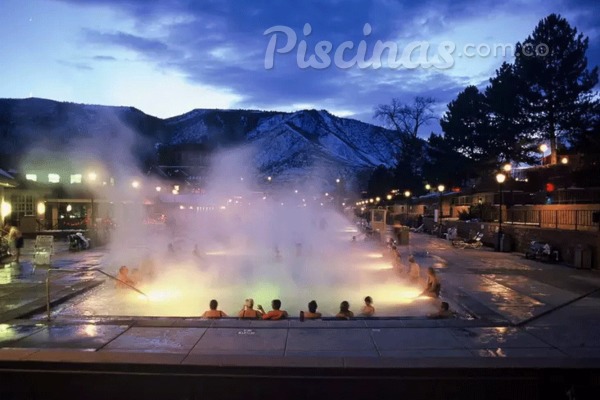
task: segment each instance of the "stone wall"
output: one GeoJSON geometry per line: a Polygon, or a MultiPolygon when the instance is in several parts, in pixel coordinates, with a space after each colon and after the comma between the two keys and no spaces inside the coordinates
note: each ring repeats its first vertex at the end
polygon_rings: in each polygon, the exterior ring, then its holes
{"type": "MultiPolygon", "coordinates": [[[[503,224],[502,228],[503,233],[510,236],[513,251],[524,253],[530,247],[530,242],[534,240],[550,243],[554,248],[558,250],[562,260],[568,264],[573,265],[574,262],[576,247],[581,246],[585,249],[592,251],[592,264],[593,268],[600,268],[600,261],[598,256],[600,253],[600,232],[596,231],[580,231],[553,229],[534,227],[519,225],[510,225],[503,224]]],[[[485,233],[482,241],[486,246],[494,247],[496,239],[496,234],[498,227],[498,223],[454,221],[448,221],[443,223],[448,227],[457,227],[458,236],[465,238],[472,237],[478,232],[485,233]]],[[[426,225],[433,226],[433,222],[430,218],[426,225]]]]}

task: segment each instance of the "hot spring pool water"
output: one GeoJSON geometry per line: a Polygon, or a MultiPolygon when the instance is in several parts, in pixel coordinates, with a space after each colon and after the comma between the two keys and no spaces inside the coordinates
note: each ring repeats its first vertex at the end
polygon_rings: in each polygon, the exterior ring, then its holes
{"type": "MultiPolygon", "coordinates": [[[[308,243],[285,243],[277,246],[279,258],[274,246],[262,247],[256,243],[203,246],[199,257],[181,251],[161,257],[152,257],[154,267],[152,277],[146,264],[140,260],[132,261],[128,266],[130,270],[139,267],[138,275],[141,279],[136,287],[146,293],[147,297],[129,289],[117,288],[114,280],[106,280],[102,285],[58,307],[53,314],[68,317],[152,316],[199,317],[206,310],[211,299],[219,301],[219,308],[229,316],[236,316],[247,298],[253,298],[255,305],[261,304],[267,311],[271,309],[271,300],[277,298],[282,301],[282,309],[287,310],[291,317],[297,317],[300,310],[307,310],[307,303],[314,299],[319,305],[318,310],[324,317],[333,316],[338,312],[340,302],[346,300],[357,317],[367,295],[373,298],[377,317],[424,316],[437,310],[437,303],[433,299],[419,295],[423,289],[425,271],[432,262],[430,258],[418,258],[423,280],[419,285],[411,284],[402,278],[398,270],[393,269],[390,258],[385,256],[386,248],[361,241],[352,242],[352,236],[357,234],[356,229],[349,227],[327,236],[327,246],[318,240],[308,243]]],[[[104,269],[115,274],[117,267],[104,269]]],[[[407,252],[402,254],[405,261],[408,257],[407,252]]]]}

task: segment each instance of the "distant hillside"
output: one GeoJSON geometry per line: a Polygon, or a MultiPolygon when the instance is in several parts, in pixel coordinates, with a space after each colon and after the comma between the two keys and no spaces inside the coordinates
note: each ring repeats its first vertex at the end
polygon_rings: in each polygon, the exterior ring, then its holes
{"type": "Polygon", "coordinates": [[[281,181],[293,181],[308,177],[329,180],[336,176],[352,177],[366,173],[381,164],[390,165],[395,157],[387,137],[391,133],[383,128],[350,119],[335,117],[326,111],[306,110],[292,113],[246,110],[210,110],[198,109],[182,115],[164,120],[147,115],[133,107],[114,107],[66,103],[33,98],[29,99],[0,99],[0,167],[15,167],[33,146],[58,152],[76,152],[94,155],[114,165],[129,154],[142,169],[158,162],[156,150],[195,148],[201,146],[206,152],[247,144],[254,148],[254,167],[260,174],[279,176],[281,181]]]}
{"type": "Polygon", "coordinates": [[[21,160],[33,149],[45,149],[55,153],[72,156],[72,151],[76,151],[82,155],[94,155],[105,161],[118,162],[120,158],[130,156],[139,163],[140,167],[153,162],[155,156],[153,146],[154,142],[168,139],[163,120],[147,115],[132,107],[116,107],[76,104],[33,98],[16,100],[0,98],[0,167],[9,168],[18,168],[21,160]]]}

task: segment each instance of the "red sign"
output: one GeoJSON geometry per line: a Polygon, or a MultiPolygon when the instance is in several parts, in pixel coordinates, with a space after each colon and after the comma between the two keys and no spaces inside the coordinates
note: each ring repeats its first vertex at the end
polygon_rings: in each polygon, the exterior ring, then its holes
{"type": "Polygon", "coordinates": [[[546,183],[546,192],[553,192],[555,189],[555,185],[552,183],[546,183]]]}

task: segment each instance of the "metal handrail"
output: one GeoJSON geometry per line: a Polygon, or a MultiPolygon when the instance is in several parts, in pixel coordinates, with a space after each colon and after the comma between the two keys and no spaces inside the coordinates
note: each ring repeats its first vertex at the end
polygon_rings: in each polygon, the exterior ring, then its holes
{"type": "Polygon", "coordinates": [[[112,275],[107,273],[100,269],[94,268],[87,270],[60,269],[57,268],[49,268],[46,277],[45,281],[46,289],[46,304],[47,320],[50,321],[51,320],[50,307],[50,272],[72,273],[93,272],[97,272],[104,275],[125,285],[130,289],[136,291],[144,296],[148,299],[148,295],[143,292],[135,287],[124,281],[112,275]]]}

